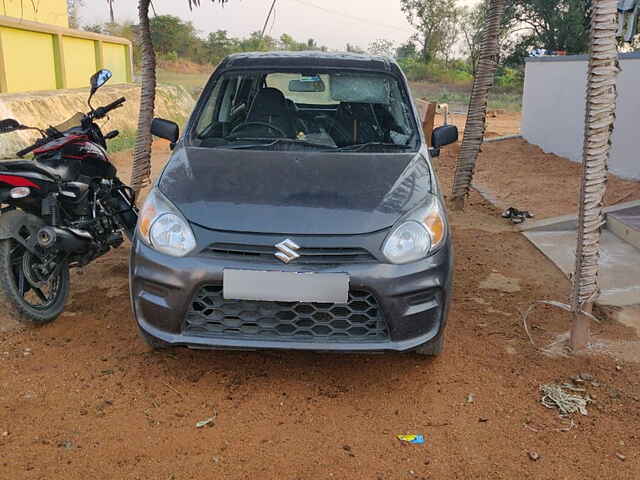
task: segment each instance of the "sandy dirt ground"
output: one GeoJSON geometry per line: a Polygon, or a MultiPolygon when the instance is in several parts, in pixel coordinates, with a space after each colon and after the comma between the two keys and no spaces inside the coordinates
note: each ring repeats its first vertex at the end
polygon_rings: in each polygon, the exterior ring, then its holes
{"type": "MultiPolygon", "coordinates": [[[[568,214],[576,214],[578,206],[581,166],[577,163],[553,154],[544,152],[540,147],[530,144],[522,139],[512,139],[498,142],[484,144],[478,160],[474,184],[490,195],[495,204],[505,209],[509,207],[530,211],[539,219],[568,214]]],[[[501,110],[489,110],[487,117],[486,138],[520,134],[521,113],[501,110]]],[[[613,174],[609,174],[608,185],[605,201],[606,206],[640,199],[640,182],[621,178],[613,174]]],[[[450,123],[457,125],[462,136],[466,115],[450,115],[450,123]]],[[[442,116],[439,114],[436,125],[442,124],[442,116]]]]}
{"type": "MultiPolygon", "coordinates": [[[[524,334],[520,314],[534,299],[563,299],[569,287],[566,278],[474,192],[464,213],[451,214],[456,252],[455,293],[449,320],[446,353],[434,360],[410,354],[337,355],[285,352],[215,352],[180,349],[154,353],[139,339],[130,309],[127,280],[128,248],[120,248],[73,276],[72,294],[67,311],[52,325],[0,333],[0,479],[294,479],[636,479],[640,477],[640,365],[607,355],[585,354],[567,358],[546,356],[533,348],[524,334]],[[584,385],[594,400],[586,415],[563,419],[540,404],[539,384],[566,380],[584,372],[594,377],[584,385]],[[402,444],[396,434],[425,434],[424,445],[402,444]],[[212,418],[208,427],[196,428],[196,422],[212,418]]],[[[530,320],[535,341],[545,344],[567,329],[569,318],[561,310],[539,307],[530,320]]],[[[614,322],[594,326],[596,339],[637,340],[636,330],[614,322]]],[[[438,164],[443,188],[449,190],[457,145],[444,152],[438,164]]],[[[166,147],[159,147],[153,159],[156,173],[166,157],[166,147]]],[[[119,155],[118,164],[128,164],[128,156],[119,155]]]]}
{"type": "MultiPolygon", "coordinates": [[[[522,139],[513,139],[483,145],[478,161],[477,172],[474,183],[484,190],[489,191],[502,207],[515,207],[521,210],[529,210],[535,214],[537,218],[543,218],[576,213],[578,206],[581,171],[581,165],[562,157],[547,153],[537,146],[530,144],[522,139]]],[[[640,181],[626,180],[609,173],[605,204],[608,205],[640,199],[640,181]]]]}
{"type": "MultiPolygon", "coordinates": [[[[485,138],[490,138],[502,136],[520,134],[521,112],[510,112],[502,110],[490,110],[487,115],[487,128],[485,134],[485,138]]],[[[461,139],[463,134],[466,119],[466,115],[452,113],[449,116],[449,123],[458,126],[461,139]]],[[[436,125],[441,125],[443,122],[443,117],[439,114],[436,121],[436,125]]]]}

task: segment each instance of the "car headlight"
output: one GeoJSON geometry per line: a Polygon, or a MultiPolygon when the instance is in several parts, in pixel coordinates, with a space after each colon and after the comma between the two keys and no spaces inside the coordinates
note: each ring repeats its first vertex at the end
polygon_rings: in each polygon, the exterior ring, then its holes
{"type": "Polygon", "coordinates": [[[436,251],[444,243],[446,228],[446,224],[439,203],[434,199],[428,207],[418,209],[404,219],[402,223],[394,229],[384,242],[383,253],[390,262],[396,264],[404,264],[419,260],[436,251]]]}
{"type": "Polygon", "coordinates": [[[154,187],[148,195],[140,212],[138,223],[138,232],[142,240],[149,246],[160,252],[177,257],[185,256],[196,247],[195,237],[188,223],[176,208],[158,189],[154,187]]]}

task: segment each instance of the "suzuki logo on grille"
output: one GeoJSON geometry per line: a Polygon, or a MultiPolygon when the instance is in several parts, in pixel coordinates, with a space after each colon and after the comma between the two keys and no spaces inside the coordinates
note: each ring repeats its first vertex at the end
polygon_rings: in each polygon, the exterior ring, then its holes
{"type": "Polygon", "coordinates": [[[294,260],[298,259],[300,256],[300,254],[296,252],[301,248],[296,243],[289,239],[287,239],[275,245],[276,249],[280,250],[274,254],[278,259],[287,264],[294,260]]]}

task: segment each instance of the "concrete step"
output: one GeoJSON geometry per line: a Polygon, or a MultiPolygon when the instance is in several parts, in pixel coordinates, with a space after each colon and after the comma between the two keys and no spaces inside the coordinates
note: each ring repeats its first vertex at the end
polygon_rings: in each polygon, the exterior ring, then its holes
{"type": "MultiPolygon", "coordinates": [[[[542,231],[567,230],[576,229],[577,225],[577,214],[572,214],[557,217],[547,218],[540,220],[528,221],[515,227],[522,232],[529,231],[542,231]]],[[[616,214],[618,212],[629,210],[636,208],[640,208],[640,200],[635,200],[633,201],[621,203],[606,207],[603,210],[606,215],[616,214]]]]}
{"type": "MultiPolygon", "coordinates": [[[[616,306],[640,305],[640,251],[606,229],[602,232],[601,241],[601,250],[599,280],[601,295],[597,302],[601,305],[616,306]]],[[[575,230],[539,230],[523,232],[526,237],[543,253],[561,269],[568,277],[573,273],[575,266],[575,254],[577,235],[575,230]]]]}
{"type": "Polygon", "coordinates": [[[639,249],[640,249],[640,206],[633,207],[608,213],[606,218],[607,222],[606,228],[609,230],[621,239],[639,249]]]}

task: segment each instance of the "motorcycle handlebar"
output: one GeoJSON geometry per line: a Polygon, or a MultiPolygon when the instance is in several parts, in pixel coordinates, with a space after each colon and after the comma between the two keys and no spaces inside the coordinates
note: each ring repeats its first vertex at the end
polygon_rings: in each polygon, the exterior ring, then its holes
{"type": "Polygon", "coordinates": [[[92,115],[93,119],[98,119],[102,118],[108,114],[112,110],[120,107],[123,103],[127,102],[125,97],[121,97],[115,101],[105,106],[99,107],[94,111],[92,115]]]}
{"type": "MultiPolygon", "coordinates": [[[[106,116],[110,111],[120,107],[123,103],[127,102],[125,97],[122,97],[103,107],[99,107],[90,114],[89,114],[88,118],[95,120],[100,119],[106,116]]],[[[38,140],[32,145],[16,153],[17,157],[23,157],[39,147],[47,143],[52,140],[49,138],[44,138],[38,140]]]]}
{"type": "Polygon", "coordinates": [[[44,141],[47,139],[39,139],[32,145],[16,153],[17,157],[23,157],[39,147],[43,145],[48,142],[44,141]]]}

